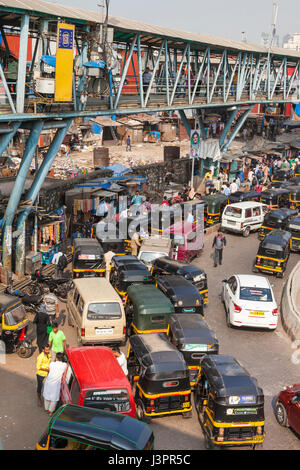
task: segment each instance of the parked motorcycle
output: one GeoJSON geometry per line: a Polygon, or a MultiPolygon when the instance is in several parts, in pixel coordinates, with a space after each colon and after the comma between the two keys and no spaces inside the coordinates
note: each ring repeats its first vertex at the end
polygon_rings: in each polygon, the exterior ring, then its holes
{"type": "Polygon", "coordinates": [[[28,295],[42,295],[46,293],[49,289],[63,302],[67,302],[67,296],[68,292],[73,286],[73,282],[71,277],[65,277],[57,279],[54,278],[50,275],[44,275],[41,271],[37,270],[31,276],[31,283],[24,289],[28,295]]]}
{"type": "Polygon", "coordinates": [[[41,295],[29,295],[25,292],[21,290],[17,289],[14,290],[12,287],[7,287],[4,292],[7,294],[15,296],[21,299],[21,300],[25,307],[26,311],[28,311],[35,314],[38,310],[42,302],[43,298],[41,295]]]}

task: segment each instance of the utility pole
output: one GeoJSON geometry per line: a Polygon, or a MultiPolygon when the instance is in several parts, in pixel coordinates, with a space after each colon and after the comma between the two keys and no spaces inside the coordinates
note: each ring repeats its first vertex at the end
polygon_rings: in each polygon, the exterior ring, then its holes
{"type": "Polygon", "coordinates": [[[268,78],[267,82],[268,90],[267,88],[268,96],[268,100],[270,97],[270,89],[271,69],[271,51],[276,33],[276,29],[278,13],[278,4],[274,2],[273,5],[272,22],[271,26],[269,42],[268,53],[268,78]]]}

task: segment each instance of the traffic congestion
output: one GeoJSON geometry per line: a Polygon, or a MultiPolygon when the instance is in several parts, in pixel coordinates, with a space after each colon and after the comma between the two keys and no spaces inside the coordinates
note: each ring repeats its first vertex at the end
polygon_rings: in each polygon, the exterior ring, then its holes
{"type": "MultiPolygon", "coordinates": [[[[90,237],[78,236],[72,240],[68,267],[61,265],[57,278],[36,272],[24,293],[7,289],[0,297],[2,321],[1,337],[6,347],[6,355],[17,354],[20,360],[36,358],[37,394],[38,406],[43,407],[50,416],[47,430],[40,429],[41,436],[36,443],[37,450],[65,449],[69,450],[118,449],[122,450],[157,449],[156,431],[164,420],[175,419],[177,424],[183,417],[186,429],[191,421],[205,449],[263,447],[267,434],[264,391],[260,381],[241,362],[235,348],[226,346],[226,355],[217,331],[228,329],[236,333],[245,331],[252,336],[267,331],[276,332],[280,323],[280,291],[273,278],[282,278],[288,268],[291,253],[297,261],[299,220],[296,199],[296,180],[291,174],[290,185],[277,200],[278,190],[248,191],[232,192],[229,197],[215,191],[202,198],[198,193],[192,199],[189,187],[158,208],[162,216],[152,232],[151,215],[158,207],[144,206],[145,197],[141,193],[138,202],[129,199],[126,214],[128,228],[134,221],[134,234],[130,228],[123,239],[120,234],[121,219],[115,226],[118,230],[113,237],[110,230],[117,218],[109,213],[95,223],[90,237]],[[235,260],[244,251],[245,238],[251,242],[251,254],[247,252],[247,272],[234,272],[235,260]],[[223,303],[223,312],[215,332],[216,321],[210,308],[223,303]],[[190,254],[187,233],[200,238],[190,254]],[[65,322],[72,331],[73,345],[67,344],[65,333],[65,322]],[[184,206],[189,206],[190,221],[183,221],[184,206]],[[33,324],[36,328],[36,338],[29,340],[33,324]],[[228,274],[217,282],[220,268],[228,274]],[[91,423],[96,421],[99,428],[91,430],[91,423]],[[230,248],[230,260],[226,254],[230,248]]],[[[289,427],[299,434],[300,384],[295,383],[277,393],[273,410],[278,426],[289,427]]],[[[269,185],[277,178],[285,182],[286,174],[275,175],[269,185]]]]}

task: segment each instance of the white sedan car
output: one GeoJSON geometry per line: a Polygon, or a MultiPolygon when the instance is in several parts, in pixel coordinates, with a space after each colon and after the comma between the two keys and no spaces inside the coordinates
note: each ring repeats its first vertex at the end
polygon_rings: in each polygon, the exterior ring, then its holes
{"type": "Polygon", "coordinates": [[[273,330],[277,327],[278,319],[278,310],[270,282],[267,278],[254,275],[233,275],[228,279],[222,281],[222,290],[221,297],[225,306],[226,316],[226,321],[228,326],[265,328],[273,330]]]}

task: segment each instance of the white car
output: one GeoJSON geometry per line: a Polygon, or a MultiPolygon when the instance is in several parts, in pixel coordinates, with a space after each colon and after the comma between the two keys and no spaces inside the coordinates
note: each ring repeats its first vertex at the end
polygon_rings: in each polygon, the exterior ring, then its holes
{"type": "Polygon", "coordinates": [[[221,297],[225,307],[226,315],[226,321],[228,326],[265,328],[273,330],[276,329],[278,321],[278,310],[277,306],[270,282],[267,278],[254,275],[233,275],[228,279],[222,281],[222,290],[221,297]]]}

